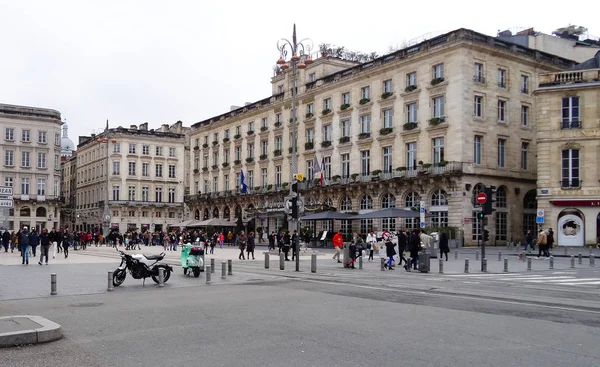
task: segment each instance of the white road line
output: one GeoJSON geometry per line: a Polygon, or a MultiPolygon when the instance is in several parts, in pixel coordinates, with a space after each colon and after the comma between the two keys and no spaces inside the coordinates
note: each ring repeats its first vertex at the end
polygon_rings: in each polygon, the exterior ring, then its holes
{"type": "Polygon", "coordinates": [[[548,280],[540,279],[529,280],[525,280],[525,282],[534,283],[542,283],[546,282],[551,283],[574,283],[592,281],[597,281],[600,279],[596,278],[572,278],[568,279],[552,279],[548,280]]]}
{"type": "Polygon", "coordinates": [[[549,281],[558,280],[556,281],[563,280],[577,279],[576,278],[571,276],[557,277],[549,277],[537,276],[534,276],[530,277],[509,278],[503,278],[493,279],[496,280],[505,281],[518,280],[522,281],[545,280],[549,281]]]}
{"type": "Polygon", "coordinates": [[[524,274],[518,273],[513,273],[515,274],[508,273],[506,274],[449,274],[446,276],[453,277],[482,277],[507,276],[521,276],[524,274]]]}

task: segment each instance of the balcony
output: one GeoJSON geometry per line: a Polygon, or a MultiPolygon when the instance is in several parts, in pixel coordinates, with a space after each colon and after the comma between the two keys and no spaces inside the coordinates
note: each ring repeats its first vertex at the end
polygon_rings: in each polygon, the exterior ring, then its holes
{"type": "Polygon", "coordinates": [[[185,202],[170,202],[172,203],[166,202],[144,201],[117,200],[109,200],[109,205],[120,206],[126,206],[130,207],[135,206],[139,207],[143,206],[156,207],[165,207],[163,206],[172,207],[177,207],[182,206],[185,202]]]}
{"type": "Polygon", "coordinates": [[[477,83],[485,84],[486,81],[484,76],[479,75],[475,75],[474,74],[473,81],[477,83]]]}
{"type": "Polygon", "coordinates": [[[542,87],[547,87],[559,85],[564,85],[584,83],[595,82],[600,82],[600,69],[588,69],[590,70],[572,71],[567,71],[563,72],[553,73],[540,74],[539,79],[540,77],[539,86],[542,87]]]}

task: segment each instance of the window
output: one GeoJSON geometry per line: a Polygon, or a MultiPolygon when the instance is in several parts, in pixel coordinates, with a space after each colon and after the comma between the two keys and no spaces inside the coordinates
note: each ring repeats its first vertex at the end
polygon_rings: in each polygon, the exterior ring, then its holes
{"type": "Polygon", "coordinates": [[[268,172],[267,168],[262,168],[261,171],[261,186],[262,188],[266,188],[268,183],[268,172]]]}
{"type": "Polygon", "coordinates": [[[134,162],[129,162],[128,165],[128,172],[129,176],[135,176],[136,174],[136,163],[134,162]]]}
{"type": "Polygon", "coordinates": [[[506,212],[496,212],[496,240],[499,241],[506,241],[507,239],[507,222],[508,213],[506,212]]]}
{"type": "Polygon", "coordinates": [[[282,85],[278,85],[277,88],[277,93],[283,93],[284,91],[283,87],[284,89],[284,86],[282,85]]]}
{"type": "Polygon", "coordinates": [[[266,156],[268,155],[268,140],[262,140],[261,143],[261,155],[266,156]]]}
{"type": "Polygon", "coordinates": [[[42,152],[38,153],[37,160],[38,165],[37,166],[38,168],[43,169],[47,168],[46,157],[46,153],[40,153],[42,152]]]}
{"type": "Polygon", "coordinates": [[[142,145],[142,155],[149,155],[150,153],[150,146],[148,145],[142,145]]]}
{"type": "Polygon", "coordinates": [[[506,188],[502,186],[497,189],[496,194],[496,208],[507,208],[507,195],[506,188]]]}
{"type": "Polygon", "coordinates": [[[430,218],[431,222],[431,226],[438,227],[448,227],[448,210],[447,195],[445,191],[441,189],[437,189],[439,190],[434,191],[432,195],[430,204],[431,206],[430,218]]]}
{"type": "Polygon", "coordinates": [[[521,126],[526,127],[529,125],[529,106],[523,105],[521,107],[521,126]]]}
{"type": "Polygon", "coordinates": [[[562,98],[562,123],[561,125],[562,129],[579,128],[581,127],[580,116],[580,104],[579,97],[574,96],[572,97],[568,97],[562,98]]]}
{"type": "Polygon", "coordinates": [[[415,142],[409,142],[411,143],[406,143],[406,166],[408,170],[414,170],[417,166],[417,143],[415,142]]]}
{"type": "Polygon", "coordinates": [[[326,180],[330,180],[331,178],[331,157],[329,156],[325,157],[324,157],[322,161],[323,167],[322,166],[324,178],[326,180]]]}
{"type": "Polygon", "coordinates": [[[342,105],[349,105],[351,101],[350,98],[350,92],[346,92],[342,94],[342,105]]]}
{"type": "Polygon", "coordinates": [[[433,117],[442,119],[445,115],[443,114],[445,113],[444,108],[445,100],[444,96],[441,96],[433,98],[433,117]]]}
{"type": "Polygon", "coordinates": [[[412,73],[408,73],[407,76],[406,81],[407,79],[406,85],[407,87],[414,86],[416,87],[417,85],[417,72],[410,72],[412,73]]]}
{"type": "MultiPolygon", "coordinates": [[[[219,133],[217,132],[216,131],[213,135],[213,143],[214,141],[218,142],[219,140],[219,133]]],[[[169,148],[174,150],[176,148],[169,148]]],[[[175,155],[176,154],[173,154],[173,158],[175,155]]]]}
{"type": "Polygon", "coordinates": [[[366,176],[370,175],[370,150],[360,151],[361,161],[361,174],[362,176],[366,176]]]}
{"type": "Polygon", "coordinates": [[[157,156],[161,156],[163,155],[163,151],[161,146],[157,146],[155,151],[156,155],[157,156]]]}
{"type": "Polygon", "coordinates": [[[306,129],[306,142],[309,143],[313,143],[315,135],[314,128],[309,128],[311,129],[306,129]]]}
{"type": "Polygon", "coordinates": [[[203,157],[203,167],[206,168],[208,167],[209,163],[209,158],[208,154],[205,154],[203,157]]]}
{"type": "Polygon", "coordinates": [[[168,170],[168,177],[171,178],[175,178],[176,176],[176,166],[174,165],[169,165],[168,170]]]}
{"type": "Polygon", "coordinates": [[[443,137],[439,137],[437,138],[433,138],[432,140],[432,144],[433,164],[435,165],[439,164],[442,161],[444,161],[444,139],[443,137]]]}
{"type": "MultiPolygon", "coordinates": [[[[237,161],[241,161],[241,154],[242,156],[241,150],[241,146],[236,146],[235,149],[235,157],[237,161]]],[[[208,165],[208,163],[205,164],[208,165]]]]}
{"type": "MultiPolygon", "coordinates": [[[[54,166],[56,170],[60,167],[60,160],[59,155],[55,155],[54,166]]],[[[102,163],[102,165],[102,176],[104,172],[103,165],[102,163]]]]}
{"type": "Polygon", "coordinates": [[[47,142],[47,133],[44,131],[40,131],[38,137],[38,143],[42,144],[46,144],[47,142]]]}
{"type": "Polygon", "coordinates": [[[163,165],[161,164],[156,164],[155,167],[155,176],[158,177],[163,177],[163,165]]]}
{"type": "Polygon", "coordinates": [[[309,103],[308,105],[307,103],[307,114],[312,114],[310,115],[314,114],[314,105],[313,103],[309,103]]]}
{"type": "Polygon", "coordinates": [[[342,137],[350,137],[351,129],[351,123],[350,119],[345,119],[341,121],[341,133],[342,137]]]}
{"type": "Polygon", "coordinates": [[[498,69],[497,78],[498,76],[498,87],[502,88],[506,88],[506,84],[507,78],[506,79],[507,74],[506,70],[502,69],[498,69]]]}
{"type": "Polygon", "coordinates": [[[391,109],[387,109],[383,110],[383,128],[392,128],[393,126],[393,121],[392,116],[393,118],[393,110],[391,109]]]}
{"type": "Polygon", "coordinates": [[[31,167],[30,164],[30,152],[22,152],[22,158],[21,167],[25,167],[26,168],[31,167]]]}
{"type": "Polygon", "coordinates": [[[390,79],[383,81],[383,93],[387,93],[391,94],[393,93],[393,89],[392,80],[390,79]]]}
{"type": "Polygon", "coordinates": [[[230,137],[230,130],[228,129],[227,128],[224,132],[224,138],[229,139],[230,137]]]}
{"type": "Polygon", "coordinates": [[[275,167],[275,184],[278,188],[279,187],[282,185],[282,167],[283,166],[279,165],[275,167]]]}
{"type": "Polygon", "coordinates": [[[199,147],[200,146],[199,142],[199,138],[196,138],[195,141],[195,147],[199,147]]]}
{"type": "Polygon", "coordinates": [[[247,146],[247,157],[250,158],[254,158],[254,143],[248,143],[247,146]]]}
{"type": "Polygon", "coordinates": [[[506,143],[506,139],[498,139],[498,167],[500,168],[504,168],[505,166],[505,153],[506,143]]]}
{"type": "Polygon", "coordinates": [[[276,136],[275,139],[275,150],[277,150],[281,151],[282,149],[282,136],[276,136]]]}
{"type": "Polygon", "coordinates": [[[261,120],[261,129],[267,129],[268,127],[268,119],[267,117],[263,117],[261,120]]]}
{"type": "Polygon", "coordinates": [[[204,193],[210,193],[210,185],[209,180],[204,179],[206,180],[203,181],[204,193]]]}
{"type": "Polygon", "coordinates": [[[229,148],[225,148],[227,149],[224,149],[224,153],[223,156],[224,154],[223,160],[224,158],[224,163],[228,163],[230,162],[229,158],[230,156],[230,152],[229,148]]]}
{"type": "Polygon", "coordinates": [[[14,141],[14,129],[12,128],[6,128],[5,133],[5,140],[10,141],[14,141]]]}
{"type": "Polygon", "coordinates": [[[407,118],[406,122],[411,123],[417,123],[417,103],[411,103],[406,105],[407,117],[407,118]]]}
{"type": "Polygon", "coordinates": [[[119,201],[120,199],[120,187],[117,185],[113,185],[112,190],[113,201],[119,201]]]}
{"type": "Polygon", "coordinates": [[[14,151],[7,150],[5,153],[5,166],[9,166],[10,167],[14,166],[14,151]]]}
{"type": "Polygon", "coordinates": [[[444,64],[442,63],[443,64],[438,64],[433,66],[432,69],[433,79],[443,79],[444,77],[444,64]]]}
{"type": "Polygon", "coordinates": [[[365,115],[363,115],[359,117],[361,129],[361,133],[366,134],[370,133],[371,129],[370,130],[371,115],[369,114],[365,115]]]}
{"type": "Polygon", "coordinates": [[[316,73],[312,72],[314,73],[310,73],[309,76],[309,82],[313,82],[316,81],[316,73]]]}
{"type": "Polygon", "coordinates": [[[21,194],[24,195],[29,195],[30,193],[30,179],[28,178],[22,178],[21,181],[21,194]]]}
{"type": "Polygon", "coordinates": [[[135,186],[129,186],[128,189],[128,200],[131,201],[135,201],[135,186]]]}
{"type": "Polygon", "coordinates": [[[218,165],[218,152],[213,152],[213,158],[212,156],[213,161],[213,165],[218,165]]]}
{"type": "Polygon", "coordinates": [[[481,63],[475,63],[474,66],[474,81],[480,83],[485,83],[484,70],[484,65],[481,63]]]}
{"type": "Polygon", "coordinates": [[[4,184],[4,186],[11,187],[13,187],[13,177],[5,177],[4,184]]]}
{"type": "Polygon", "coordinates": [[[235,131],[235,135],[241,135],[241,127],[239,124],[237,127],[236,125],[235,131]]]}
{"type": "Polygon", "coordinates": [[[254,121],[252,121],[248,123],[248,131],[251,132],[249,131],[254,131],[254,121]]]}
{"type": "Polygon", "coordinates": [[[521,92],[525,94],[528,94],[529,92],[529,77],[526,75],[521,75],[521,92]]]}
{"type": "Polygon", "coordinates": [[[372,210],[373,208],[373,202],[371,196],[367,195],[364,196],[360,198],[360,210],[372,210]]]}
{"type": "Polygon", "coordinates": [[[30,130],[22,130],[22,142],[30,142],[31,140],[31,135],[30,130]]]}
{"type": "Polygon", "coordinates": [[[142,176],[145,177],[149,177],[149,163],[142,163],[142,176]]]}
{"type": "Polygon", "coordinates": [[[207,135],[205,136],[204,137],[204,144],[208,144],[209,142],[209,136],[207,135]]]}
{"type": "Polygon", "coordinates": [[[581,186],[580,177],[580,151],[577,149],[567,149],[562,151],[562,188],[578,188],[581,186]]]}
{"type": "Polygon", "coordinates": [[[368,86],[366,86],[361,88],[361,99],[365,100],[366,99],[370,99],[370,87],[368,86]]]}
{"type": "Polygon", "coordinates": [[[37,195],[44,196],[46,195],[46,180],[44,179],[38,179],[37,184],[37,195]]]}
{"type": "Polygon", "coordinates": [[[168,191],[168,202],[171,203],[175,203],[175,188],[169,188],[168,191]]]}
{"type": "Polygon", "coordinates": [[[130,143],[129,146],[128,153],[131,154],[135,154],[136,152],[136,144],[134,144],[130,143]]]}
{"type": "Polygon", "coordinates": [[[118,161],[113,161],[112,164],[112,175],[120,175],[120,162],[118,161]]]}
{"type": "Polygon", "coordinates": [[[331,110],[331,98],[327,98],[323,100],[323,110],[331,110]]]}
{"type": "Polygon", "coordinates": [[[141,194],[142,194],[141,200],[144,202],[148,202],[149,200],[149,187],[145,186],[142,188],[141,194]]]}
{"type": "Polygon", "coordinates": [[[528,168],[528,153],[529,143],[527,142],[522,142],[521,145],[521,169],[523,170],[527,170],[528,168]]]}
{"type": "Polygon", "coordinates": [[[349,178],[350,176],[350,154],[348,153],[344,153],[346,154],[341,154],[341,177],[344,178],[349,178]]]}
{"type": "Polygon", "coordinates": [[[250,170],[248,172],[248,184],[247,184],[249,188],[253,188],[254,186],[254,179],[253,172],[254,171],[250,170]]]}
{"type": "Polygon", "coordinates": [[[330,124],[323,126],[323,136],[322,141],[331,141],[332,139],[332,128],[331,124],[330,124]]]}
{"type": "MultiPolygon", "coordinates": [[[[395,201],[396,199],[394,195],[390,193],[386,193],[381,198],[381,209],[395,208],[396,206],[395,201]]],[[[396,218],[382,218],[381,221],[383,231],[395,231],[396,227],[396,218]]]]}
{"type": "Polygon", "coordinates": [[[156,188],[155,191],[155,202],[162,202],[162,196],[163,192],[162,188],[156,188]]]}
{"type": "Polygon", "coordinates": [[[350,197],[346,196],[342,198],[340,202],[340,211],[344,211],[344,212],[348,211],[352,211],[352,200],[350,197]]]}
{"type": "Polygon", "coordinates": [[[393,147],[389,146],[387,147],[383,147],[382,150],[383,172],[386,173],[392,173],[392,148],[393,147]]]}
{"type": "Polygon", "coordinates": [[[478,135],[474,135],[474,164],[479,165],[483,164],[482,163],[482,154],[483,136],[478,135]]]}
{"type": "Polygon", "coordinates": [[[483,116],[483,97],[481,96],[476,95],[475,97],[474,95],[474,116],[480,118],[484,117],[483,116]]]}
{"type": "Polygon", "coordinates": [[[506,112],[507,102],[503,100],[499,100],[498,103],[498,121],[501,122],[506,122],[506,112]]]}
{"type": "Polygon", "coordinates": [[[225,174],[223,178],[224,184],[224,189],[225,191],[229,191],[230,190],[229,185],[229,176],[227,173],[226,176],[225,174]]]}

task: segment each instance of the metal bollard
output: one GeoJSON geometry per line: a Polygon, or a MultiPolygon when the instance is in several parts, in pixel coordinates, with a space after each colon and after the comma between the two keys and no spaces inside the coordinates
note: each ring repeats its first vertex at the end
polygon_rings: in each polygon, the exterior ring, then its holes
{"type": "Polygon", "coordinates": [[[526,261],[526,254],[525,252],[521,252],[521,261],[524,262],[526,261]]]}
{"type": "Polygon", "coordinates": [[[440,256],[439,263],[439,273],[442,274],[444,273],[443,269],[444,263],[442,258],[440,256]]]}
{"type": "Polygon", "coordinates": [[[504,270],[502,271],[507,272],[508,272],[508,258],[504,258],[504,270]]]}
{"type": "Polygon", "coordinates": [[[387,259],[381,258],[380,259],[381,263],[380,265],[381,269],[379,270],[384,271],[385,269],[385,260],[387,259]]]}
{"type": "Polygon", "coordinates": [[[284,254],[283,252],[281,253],[280,254],[279,264],[280,270],[284,270],[285,268],[285,261],[284,254]]]}
{"type": "Polygon", "coordinates": [[[163,269],[162,267],[158,269],[159,275],[159,282],[158,287],[164,287],[164,267],[163,269]]]}
{"type": "Polygon", "coordinates": [[[265,269],[269,269],[270,261],[270,256],[269,252],[264,252],[265,261],[264,264],[265,269]]]}
{"type": "Polygon", "coordinates": [[[221,279],[226,279],[227,269],[227,262],[222,260],[221,279]]]}
{"type": "Polygon", "coordinates": [[[51,295],[57,295],[57,274],[55,273],[51,273],[51,295]]]}
{"type": "Polygon", "coordinates": [[[363,269],[363,256],[359,256],[358,262],[359,264],[359,269],[363,269]]]}
{"type": "Polygon", "coordinates": [[[502,255],[502,254],[499,250],[498,255],[498,261],[501,261],[502,255]]]}
{"type": "Polygon", "coordinates": [[[464,271],[464,273],[469,273],[469,260],[467,257],[465,260],[464,271]]]}
{"type": "Polygon", "coordinates": [[[211,282],[211,273],[214,272],[214,268],[213,267],[209,265],[206,270],[206,284],[210,284],[211,282]]]}
{"type": "Polygon", "coordinates": [[[233,263],[232,259],[230,259],[227,261],[228,275],[231,276],[233,275],[232,268],[232,261],[233,263]]]}
{"type": "Polygon", "coordinates": [[[458,254],[459,256],[458,250],[455,250],[454,254],[456,255],[454,257],[456,261],[458,258],[458,254]]]}
{"type": "Polygon", "coordinates": [[[593,254],[593,250],[591,246],[589,249],[589,255],[592,256],[593,254]]]}
{"type": "Polygon", "coordinates": [[[578,264],[581,265],[582,265],[582,253],[578,253],[578,264]]]}
{"type": "Polygon", "coordinates": [[[554,260],[553,256],[550,256],[549,259],[549,269],[554,269],[554,260]]]}
{"type": "MultiPolygon", "coordinates": [[[[311,253],[311,271],[312,273],[316,273],[317,269],[317,254],[313,253],[312,255],[311,253]]],[[[361,256],[360,266],[362,269],[362,258],[361,256]]]]}
{"type": "Polygon", "coordinates": [[[575,268],[575,256],[573,255],[571,255],[570,260],[570,268],[573,268],[571,269],[575,268]]]}
{"type": "Polygon", "coordinates": [[[532,270],[532,259],[529,257],[527,257],[527,270],[530,271],[532,270]]]}
{"type": "Polygon", "coordinates": [[[107,291],[112,291],[114,290],[113,279],[113,271],[108,271],[108,284],[107,291]]]}
{"type": "Polygon", "coordinates": [[[483,258],[482,261],[482,272],[487,272],[487,258],[483,258]]]}
{"type": "Polygon", "coordinates": [[[595,258],[593,254],[589,256],[589,265],[590,267],[594,267],[595,265],[595,258]]]}
{"type": "Polygon", "coordinates": [[[412,266],[412,258],[408,257],[407,259],[406,270],[407,272],[411,272],[412,266]]]}
{"type": "Polygon", "coordinates": [[[479,259],[479,251],[477,250],[475,254],[475,260],[478,261],[479,259]]]}
{"type": "Polygon", "coordinates": [[[211,260],[210,271],[212,273],[214,273],[216,268],[215,263],[215,259],[213,258],[209,259],[211,260]]]}

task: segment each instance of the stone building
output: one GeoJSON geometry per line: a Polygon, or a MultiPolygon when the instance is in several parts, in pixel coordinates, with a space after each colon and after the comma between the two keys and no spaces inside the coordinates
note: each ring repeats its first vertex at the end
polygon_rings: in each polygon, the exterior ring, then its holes
{"type": "Polygon", "coordinates": [[[164,125],[159,129],[148,129],[148,122],[138,126],[108,128],[108,122],[104,133],[87,137],[80,137],[76,158],[77,185],[76,192],[76,216],[75,229],[79,230],[107,232],[108,228],[123,231],[131,229],[142,230],[162,230],[181,221],[183,217],[185,177],[185,131],[180,121],[172,126],[164,125]]]}
{"type": "Polygon", "coordinates": [[[538,205],[539,209],[544,209],[545,219],[544,228],[553,227],[558,246],[574,246],[595,245],[600,237],[600,190],[599,186],[600,174],[598,168],[600,153],[600,131],[598,127],[600,120],[600,51],[595,57],[567,71],[540,74],[539,87],[535,92],[537,105],[538,205]]]}
{"type": "MultiPolygon", "coordinates": [[[[535,103],[532,93],[539,72],[556,72],[573,66],[574,62],[465,29],[459,29],[362,64],[345,61],[322,54],[298,74],[298,124],[299,170],[307,179],[302,190],[307,212],[329,206],[345,212],[365,212],[387,207],[426,208],[426,226],[452,226],[463,232],[466,243],[475,243],[482,230],[472,221],[476,213],[472,198],[486,185],[498,186],[497,211],[488,219],[492,243],[522,238],[524,231],[535,226],[535,213],[525,208],[535,207],[536,172],[535,103]],[[316,164],[324,170],[324,181],[321,185],[316,164]]],[[[233,219],[236,212],[250,220],[249,226],[276,229],[284,223],[283,200],[289,190],[291,153],[291,71],[278,70],[272,78],[272,96],[193,125],[190,140],[192,145],[190,179],[191,194],[187,200],[196,219],[216,218],[233,219]],[[239,190],[242,171],[249,189],[244,196],[239,190]]],[[[355,222],[352,229],[364,233],[370,229],[418,228],[419,220],[390,218],[355,222]]],[[[350,222],[338,221],[318,224],[319,228],[351,231],[350,222]]]]}
{"type": "Polygon", "coordinates": [[[16,230],[25,226],[38,229],[45,228],[59,227],[60,223],[59,211],[60,207],[60,160],[61,140],[60,131],[62,123],[60,112],[50,109],[0,104],[0,130],[3,135],[0,139],[0,153],[3,158],[3,164],[0,168],[0,185],[13,187],[14,208],[4,215],[2,226],[11,230],[16,230]]]}
{"type": "Polygon", "coordinates": [[[64,136],[63,134],[63,151],[66,155],[61,155],[61,175],[62,179],[61,192],[61,196],[63,203],[61,210],[61,219],[62,227],[71,230],[75,230],[76,214],[76,208],[77,172],[77,151],[73,149],[64,149],[64,136]]]}

